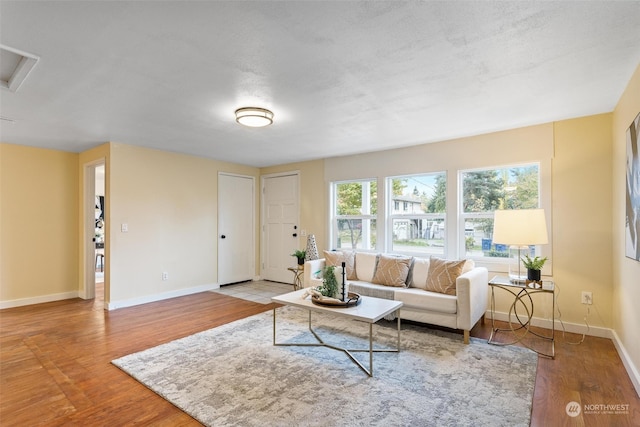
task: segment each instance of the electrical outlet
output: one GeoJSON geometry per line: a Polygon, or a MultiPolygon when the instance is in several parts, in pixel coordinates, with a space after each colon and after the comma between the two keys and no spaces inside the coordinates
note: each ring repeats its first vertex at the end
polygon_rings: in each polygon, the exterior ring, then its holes
{"type": "Polygon", "coordinates": [[[307,234],[306,230],[304,229],[302,230],[301,231],[301,236],[306,236],[307,234]]]}
{"type": "Polygon", "coordinates": [[[593,292],[583,291],[581,295],[581,303],[584,304],[589,305],[593,304],[593,300],[592,293],[593,292]]]}
{"type": "Polygon", "coordinates": [[[162,279],[163,281],[167,281],[169,277],[168,274],[168,272],[163,272],[162,275],[162,279]]]}

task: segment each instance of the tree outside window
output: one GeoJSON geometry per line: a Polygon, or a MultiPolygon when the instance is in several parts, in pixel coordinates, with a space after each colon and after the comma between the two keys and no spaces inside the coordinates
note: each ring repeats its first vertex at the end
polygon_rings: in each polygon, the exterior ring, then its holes
{"type": "Polygon", "coordinates": [[[462,211],[460,215],[464,225],[464,243],[466,256],[487,257],[508,257],[508,248],[504,245],[497,245],[492,243],[493,225],[493,212],[498,209],[531,209],[539,207],[539,166],[535,164],[524,165],[482,170],[466,171],[461,172],[462,184],[462,211]]]}
{"type": "Polygon", "coordinates": [[[335,219],[334,228],[334,243],[336,248],[361,249],[375,249],[376,243],[377,186],[377,182],[373,180],[366,181],[334,183],[334,215],[335,219]]]}

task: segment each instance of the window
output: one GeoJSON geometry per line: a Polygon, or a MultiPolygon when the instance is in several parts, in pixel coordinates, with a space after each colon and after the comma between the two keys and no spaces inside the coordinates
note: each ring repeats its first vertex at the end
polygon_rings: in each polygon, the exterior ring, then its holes
{"type": "MultiPolygon", "coordinates": [[[[387,176],[381,179],[334,181],[330,184],[330,248],[365,251],[375,251],[425,257],[432,255],[449,259],[471,258],[494,271],[508,271],[508,246],[493,243],[493,219],[495,209],[524,209],[541,208],[550,209],[550,184],[549,180],[550,162],[544,161],[522,164],[509,164],[486,168],[429,172],[410,175],[387,176]],[[385,190],[378,195],[378,185],[385,190]]],[[[552,245],[532,248],[533,255],[551,256],[552,245]]]]}
{"type": "Polygon", "coordinates": [[[444,256],[445,252],[446,173],[439,173],[420,175],[402,176],[387,179],[387,189],[389,210],[387,231],[389,252],[422,255],[435,255],[444,256]],[[400,212],[396,207],[400,205],[401,201],[404,209],[400,212]]]}
{"type": "Polygon", "coordinates": [[[508,246],[492,243],[493,225],[493,212],[498,209],[531,209],[540,207],[539,187],[539,164],[528,164],[502,167],[502,168],[465,171],[460,172],[460,178],[462,190],[461,195],[460,229],[465,231],[462,236],[465,256],[479,258],[505,258],[509,256],[508,246]]]}
{"type": "Polygon", "coordinates": [[[333,213],[332,228],[332,243],[335,249],[351,249],[372,250],[376,249],[377,184],[377,180],[367,180],[365,181],[339,182],[332,185],[332,209],[333,213]]]}

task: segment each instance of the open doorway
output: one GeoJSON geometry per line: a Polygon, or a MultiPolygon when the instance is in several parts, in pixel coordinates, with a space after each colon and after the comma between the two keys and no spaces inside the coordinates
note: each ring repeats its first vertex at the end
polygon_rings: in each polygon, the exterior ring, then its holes
{"type": "Polygon", "coordinates": [[[80,296],[84,299],[92,299],[103,304],[105,297],[105,276],[107,272],[107,243],[106,234],[107,226],[106,222],[107,218],[106,211],[105,160],[101,159],[84,165],[84,177],[83,220],[84,226],[83,241],[84,257],[83,255],[84,285],[80,296]]]}
{"type": "Polygon", "coordinates": [[[105,255],[105,232],[106,228],[105,219],[105,164],[95,166],[95,210],[94,214],[95,220],[95,261],[94,265],[95,269],[95,297],[104,300],[104,277],[105,255]]]}

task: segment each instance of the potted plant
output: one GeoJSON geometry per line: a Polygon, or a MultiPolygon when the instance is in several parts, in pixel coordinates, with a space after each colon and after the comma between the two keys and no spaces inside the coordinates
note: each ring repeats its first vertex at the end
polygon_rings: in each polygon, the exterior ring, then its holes
{"type": "Polygon", "coordinates": [[[298,265],[304,265],[306,255],[306,251],[304,250],[297,250],[290,256],[293,256],[297,258],[297,261],[298,265]]]}
{"type": "Polygon", "coordinates": [[[337,279],[335,275],[335,266],[326,266],[323,271],[323,285],[316,289],[324,296],[334,298],[338,298],[338,290],[339,288],[337,279]]]}
{"type": "Polygon", "coordinates": [[[527,269],[527,277],[529,281],[540,282],[541,278],[541,270],[543,266],[547,260],[547,257],[541,258],[538,255],[532,258],[526,254],[522,259],[524,265],[527,269]]]}

